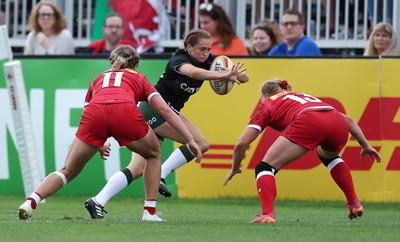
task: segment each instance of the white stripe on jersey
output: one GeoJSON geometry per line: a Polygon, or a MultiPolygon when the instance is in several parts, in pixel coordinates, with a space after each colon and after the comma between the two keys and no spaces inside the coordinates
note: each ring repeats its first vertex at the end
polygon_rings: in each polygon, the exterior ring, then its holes
{"type": "Polygon", "coordinates": [[[262,130],[260,126],[254,124],[250,124],[246,127],[248,128],[252,128],[256,129],[260,132],[262,132],[262,130]]]}
{"type": "Polygon", "coordinates": [[[157,92],[154,92],[150,94],[147,99],[147,102],[150,103],[151,98],[155,96],[156,95],[161,95],[157,92]]]}
{"type": "Polygon", "coordinates": [[[303,112],[309,110],[331,110],[335,109],[331,106],[311,106],[313,107],[309,107],[302,110],[297,114],[297,116],[301,114],[303,112]]]}

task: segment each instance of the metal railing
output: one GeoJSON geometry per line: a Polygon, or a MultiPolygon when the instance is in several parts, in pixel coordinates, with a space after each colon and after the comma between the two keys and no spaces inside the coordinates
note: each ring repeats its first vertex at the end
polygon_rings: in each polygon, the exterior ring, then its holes
{"type": "MultiPolygon", "coordinates": [[[[396,0],[214,0],[214,2],[222,6],[226,11],[236,29],[237,35],[244,40],[246,45],[250,47],[249,36],[250,30],[263,18],[273,19],[279,22],[282,18],[283,12],[288,8],[297,8],[303,13],[306,26],[306,34],[314,39],[320,48],[365,48],[367,44],[368,32],[371,24],[375,24],[379,21],[391,21],[395,31],[400,34],[400,3],[396,0]],[[391,20],[384,17],[392,14],[391,20]]],[[[185,11],[175,11],[172,7],[172,0],[160,0],[166,7],[171,26],[166,36],[159,44],[163,47],[177,47],[182,45],[182,36],[194,27],[198,27],[198,10],[201,2],[212,2],[205,0],[177,0],[177,10],[186,5],[185,11]],[[194,16],[191,15],[191,7],[193,10],[194,16]]],[[[68,23],[68,28],[73,35],[75,47],[86,47],[91,41],[91,35],[93,23],[93,14],[95,6],[91,0],[55,0],[63,11],[68,23]]],[[[2,0],[3,20],[0,17],[0,25],[2,21],[8,26],[10,42],[13,47],[23,47],[27,35],[30,30],[27,21],[29,14],[29,5],[34,6],[38,0],[2,0]]]]}

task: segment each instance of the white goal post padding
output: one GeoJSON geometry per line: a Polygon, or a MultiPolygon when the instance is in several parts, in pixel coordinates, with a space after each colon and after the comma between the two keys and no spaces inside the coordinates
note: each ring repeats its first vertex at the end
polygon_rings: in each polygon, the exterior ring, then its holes
{"type": "Polygon", "coordinates": [[[28,197],[41,182],[39,167],[39,164],[36,151],[36,147],[32,127],[24,81],[20,61],[11,61],[4,64],[4,72],[7,89],[9,94],[12,114],[17,142],[16,144],[19,157],[25,193],[28,197]]]}

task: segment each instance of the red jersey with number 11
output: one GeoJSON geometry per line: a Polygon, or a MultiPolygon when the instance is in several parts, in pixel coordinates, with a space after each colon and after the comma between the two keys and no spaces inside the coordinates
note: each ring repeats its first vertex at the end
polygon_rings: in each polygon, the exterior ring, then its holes
{"type": "Polygon", "coordinates": [[[115,69],[104,72],[95,78],[90,85],[85,100],[85,106],[91,103],[115,103],[130,102],[136,104],[140,101],[148,101],[153,95],[158,94],[157,90],[154,87],[142,73],[129,69],[121,69],[115,70],[115,69]]]}
{"type": "Polygon", "coordinates": [[[247,127],[257,128],[261,133],[268,125],[276,130],[282,131],[293,121],[296,116],[305,111],[312,110],[331,110],[335,108],[310,95],[304,93],[288,92],[284,91],[276,94],[268,98],[263,102],[259,103],[247,127]]]}

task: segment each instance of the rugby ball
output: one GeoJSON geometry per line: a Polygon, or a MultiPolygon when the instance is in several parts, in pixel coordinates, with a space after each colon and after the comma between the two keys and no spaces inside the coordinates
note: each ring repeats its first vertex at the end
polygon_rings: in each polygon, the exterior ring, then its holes
{"type": "MultiPolygon", "coordinates": [[[[234,81],[229,81],[209,80],[210,85],[213,91],[219,95],[224,95],[230,92],[234,85],[234,81]]],[[[233,66],[233,62],[228,57],[224,55],[220,55],[215,58],[211,64],[210,69],[210,71],[221,71],[221,67],[226,67],[224,68],[231,69],[233,66]]]]}

